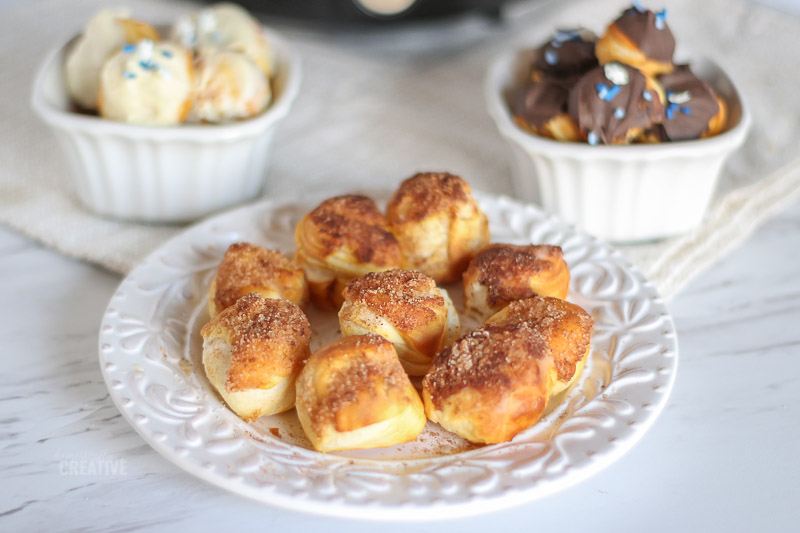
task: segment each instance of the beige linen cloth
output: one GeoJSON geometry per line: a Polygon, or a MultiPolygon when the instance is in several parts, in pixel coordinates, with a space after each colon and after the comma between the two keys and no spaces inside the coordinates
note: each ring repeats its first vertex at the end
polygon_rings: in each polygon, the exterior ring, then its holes
{"type": "MultiPolygon", "coordinates": [[[[304,76],[300,96],[277,136],[265,197],[300,198],[307,192],[336,194],[359,189],[391,188],[417,170],[447,170],[464,176],[477,190],[512,194],[506,148],[485,109],[482,87],[487,65],[493,56],[508,49],[534,46],[546,39],[554,28],[581,24],[599,33],[629,2],[582,0],[572,2],[520,2],[508,7],[503,24],[475,16],[399,28],[312,31],[280,21],[263,20],[285,34],[302,56],[304,76]]],[[[793,200],[800,191],[800,96],[800,20],[741,0],[662,0],[678,44],[678,59],[704,55],[717,61],[739,85],[755,119],[745,146],[728,162],[705,223],[690,234],[657,243],[622,248],[669,299],[696,275],[743,240],[765,219],[793,200]]],[[[24,2],[0,12],[0,222],[61,252],[124,273],[165,240],[181,231],[181,227],[122,223],[96,217],[80,207],[72,195],[65,162],[53,136],[29,108],[33,74],[47,51],[75,35],[103,2],[86,0],[78,2],[46,1],[24,2]]],[[[197,7],[188,3],[131,1],[135,16],[157,23],[197,7]]]]}

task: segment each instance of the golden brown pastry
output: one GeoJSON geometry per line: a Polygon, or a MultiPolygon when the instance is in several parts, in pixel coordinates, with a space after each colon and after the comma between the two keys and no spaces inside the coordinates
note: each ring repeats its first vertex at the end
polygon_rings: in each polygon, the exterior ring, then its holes
{"type": "Polygon", "coordinates": [[[322,309],[338,309],[342,303],[342,290],[351,279],[370,272],[386,270],[401,266],[402,254],[397,241],[387,228],[385,219],[372,199],[359,195],[345,195],[326,200],[300,220],[294,232],[297,249],[296,259],[305,271],[310,288],[312,301],[322,309]]]}
{"type": "Polygon", "coordinates": [[[320,451],[331,451],[383,447],[402,443],[415,439],[425,426],[426,420],[420,398],[401,366],[392,343],[377,335],[369,334],[343,338],[313,353],[298,378],[296,406],[298,417],[306,434],[315,448],[320,451]]]}
{"type": "Polygon", "coordinates": [[[431,277],[438,283],[458,281],[473,255],[489,241],[488,221],[472,195],[469,185],[461,178],[452,174],[427,172],[418,174],[402,182],[390,201],[387,210],[387,220],[389,228],[398,240],[406,261],[404,268],[418,270],[431,277]]]}
{"type": "Polygon", "coordinates": [[[496,443],[511,440],[516,434],[535,423],[541,416],[550,398],[553,382],[553,357],[550,347],[543,337],[526,322],[515,324],[487,325],[464,336],[453,345],[436,356],[429,372],[423,380],[423,400],[428,418],[471,442],[480,443],[496,443]]]}
{"type": "Polygon", "coordinates": [[[672,71],[675,40],[666,22],[666,10],[655,12],[645,9],[638,4],[624,11],[621,16],[608,27],[605,34],[596,42],[596,54],[600,64],[616,61],[630,65],[648,76],[654,76],[672,71]]]}
{"type": "Polygon", "coordinates": [[[367,274],[351,281],[344,290],[344,302],[339,312],[339,320],[342,334],[346,336],[370,333],[378,334],[393,343],[404,369],[410,375],[417,376],[426,374],[434,355],[453,342],[460,334],[459,318],[447,291],[437,287],[433,279],[417,271],[392,269],[388,271],[367,274]]]}
{"type": "Polygon", "coordinates": [[[513,301],[529,298],[535,295],[556,297],[562,299],[566,298],[570,279],[570,275],[560,247],[545,245],[532,245],[522,246],[507,244],[492,244],[480,251],[470,263],[463,277],[466,310],[483,319],[495,313],[513,301]]]}
{"type": "Polygon", "coordinates": [[[210,316],[213,317],[226,308],[234,304],[240,297],[253,292],[261,294],[264,298],[281,298],[289,300],[302,307],[308,302],[308,287],[303,270],[294,264],[280,252],[247,243],[234,243],[227,250],[211,284],[208,303],[210,316]]]}
{"type": "Polygon", "coordinates": [[[203,364],[209,380],[232,410],[247,421],[261,417],[286,411],[295,404],[295,380],[304,360],[309,356],[310,324],[300,308],[288,300],[265,298],[255,293],[250,293],[237,300],[235,304],[223,311],[202,328],[203,346],[203,364]]]}
{"type": "Polygon", "coordinates": [[[552,394],[558,394],[570,386],[580,374],[586,362],[590,349],[593,320],[588,313],[578,306],[558,298],[535,296],[528,299],[512,302],[505,308],[488,319],[487,324],[497,325],[528,324],[542,336],[550,347],[554,361],[555,373],[552,394]]]}

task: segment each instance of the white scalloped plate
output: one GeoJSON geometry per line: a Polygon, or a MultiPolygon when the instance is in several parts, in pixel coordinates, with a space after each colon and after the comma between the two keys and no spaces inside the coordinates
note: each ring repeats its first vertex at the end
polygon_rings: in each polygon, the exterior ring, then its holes
{"type": "MultiPolygon", "coordinates": [[[[493,242],[544,243],[562,246],[572,277],[569,299],[585,308],[596,319],[591,356],[578,382],[559,399],[542,419],[508,443],[475,448],[431,422],[416,442],[379,450],[322,454],[310,449],[293,411],[247,424],[228,410],[211,387],[202,370],[199,329],[207,318],[205,307],[209,280],[229,244],[244,240],[293,252],[293,226],[316,202],[292,203],[264,202],[223,214],[194,226],[157,249],[121,283],[104,316],[100,332],[100,364],[110,395],[124,416],[152,447],[181,468],[220,487],[267,503],[299,511],[329,515],[388,520],[415,520],[466,516],[512,506],[547,495],[580,482],[618,459],[643,436],[665,405],[677,372],[677,341],[673,322],[653,285],[615,249],[530,206],[502,197],[477,195],[490,221],[493,242]]],[[[312,348],[337,336],[335,315],[310,310],[313,331],[312,348]]],[[[458,287],[448,287],[458,307],[461,295],[458,287]]]]}

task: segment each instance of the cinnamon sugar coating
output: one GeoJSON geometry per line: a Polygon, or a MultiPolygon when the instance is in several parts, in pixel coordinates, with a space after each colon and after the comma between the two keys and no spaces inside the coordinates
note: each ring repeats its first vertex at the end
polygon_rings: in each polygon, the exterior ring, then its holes
{"type": "Polygon", "coordinates": [[[534,245],[520,246],[508,244],[492,244],[481,250],[471,262],[464,277],[465,292],[469,292],[468,285],[475,282],[486,288],[488,299],[486,303],[491,307],[503,306],[512,301],[528,298],[536,294],[566,298],[569,282],[569,272],[560,246],[534,245]]]}
{"type": "Polygon", "coordinates": [[[430,276],[438,283],[457,281],[460,277],[472,256],[489,241],[488,221],[472,195],[469,185],[460,177],[449,173],[426,172],[417,174],[402,182],[387,206],[387,221],[391,230],[397,239],[405,257],[405,268],[418,270],[430,276]]]}
{"type": "Polygon", "coordinates": [[[372,309],[375,313],[389,321],[400,330],[408,332],[435,320],[445,304],[444,299],[440,294],[432,292],[436,287],[435,280],[417,271],[393,269],[388,271],[367,274],[351,281],[343,292],[345,300],[365,305],[372,309]]]}
{"type": "Polygon", "coordinates": [[[284,378],[296,372],[308,356],[311,328],[307,318],[298,306],[287,300],[265,298],[255,293],[250,293],[237,300],[234,304],[223,311],[202,328],[201,334],[204,338],[221,337],[231,345],[231,360],[226,387],[231,392],[272,386],[276,378],[284,378]]]}
{"type": "Polygon", "coordinates": [[[303,271],[280,252],[251,244],[241,242],[232,244],[226,252],[214,278],[211,292],[212,316],[235,303],[242,296],[251,292],[257,292],[269,297],[281,297],[289,300],[298,305],[303,305],[307,297],[307,287],[303,271]]]}
{"type": "Polygon", "coordinates": [[[573,378],[578,363],[585,358],[590,348],[591,338],[594,322],[590,315],[577,305],[557,298],[535,296],[528,299],[512,302],[504,309],[489,319],[487,323],[498,325],[509,324],[527,324],[541,334],[551,347],[558,380],[566,383],[573,378]]]}
{"type": "Polygon", "coordinates": [[[343,247],[351,251],[359,263],[370,263],[380,266],[400,265],[401,257],[400,250],[395,238],[387,229],[386,220],[372,199],[361,195],[343,195],[326,200],[306,216],[304,228],[315,233],[321,257],[328,255],[343,247]]]}

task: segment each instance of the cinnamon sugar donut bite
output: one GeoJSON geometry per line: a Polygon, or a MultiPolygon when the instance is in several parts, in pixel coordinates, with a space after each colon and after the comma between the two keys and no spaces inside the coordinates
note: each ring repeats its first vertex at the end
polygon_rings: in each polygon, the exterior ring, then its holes
{"type": "Polygon", "coordinates": [[[390,229],[397,239],[405,258],[404,268],[418,270],[431,277],[438,283],[458,281],[470,260],[478,250],[488,243],[490,238],[487,218],[472,195],[469,185],[460,177],[449,173],[426,172],[417,174],[405,180],[394,194],[387,207],[387,221],[390,229]]]}
{"type": "Polygon", "coordinates": [[[591,337],[594,322],[592,318],[579,306],[558,298],[535,296],[528,299],[512,302],[502,310],[488,319],[487,324],[500,325],[527,324],[540,334],[551,348],[554,364],[553,384],[551,394],[556,395],[570,386],[581,373],[590,351],[591,337]]]}
{"type": "Polygon", "coordinates": [[[423,381],[423,401],[428,418],[471,442],[480,443],[496,443],[510,440],[518,433],[538,421],[550,398],[553,382],[553,355],[546,339],[525,322],[517,324],[497,324],[487,325],[464,336],[453,345],[436,356],[430,370],[423,381]]]}
{"type": "Polygon", "coordinates": [[[258,293],[267,298],[284,298],[302,307],[308,302],[308,287],[303,270],[294,264],[280,252],[247,243],[234,243],[228,248],[212,281],[209,293],[209,313],[212,318],[220,312],[234,304],[239,298],[249,293],[258,293]]]}
{"type": "Polygon", "coordinates": [[[392,343],[377,335],[369,334],[343,338],[313,353],[298,378],[296,407],[299,420],[314,448],[320,451],[332,451],[383,447],[407,442],[416,438],[425,426],[426,419],[420,398],[401,366],[392,343]]]}
{"type": "Polygon", "coordinates": [[[203,346],[203,365],[209,380],[231,409],[242,418],[249,421],[264,416],[283,412],[293,407],[295,400],[295,380],[304,360],[309,356],[310,324],[300,308],[288,300],[264,298],[252,292],[237,300],[235,304],[223,311],[202,328],[203,346]]]}
{"type": "Polygon", "coordinates": [[[671,31],[666,23],[666,9],[656,12],[644,8],[639,1],[635,0],[633,7],[627,9],[607,29],[604,35],[596,43],[596,55],[601,64],[616,61],[628,64],[650,76],[671,72],[673,68],[673,57],[675,46],[675,40],[671,31]]]}
{"type": "Polygon", "coordinates": [[[437,287],[433,279],[417,271],[393,270],[366,274],[349,282],[343,293],[344,302],[338,314],[342,334],[346,336],[370,333],[378,334],[393,343],[405,371],[412,376],[424,375],[436,353],[453,342],[460,334],[459,318],[447,291],[437,287]]]}
{"type": "Polygon", "coordinates": [[[513,301],[529,298],[535,295],[548,296],[564,299],[567,295],[570,279],[570,275],[560,247],[545,245],[532,245],[522,246],[507,244],[492,244],[483,249],[473,258],[464,274],[463,280],[465,300],[465,309],[481,319],[485,319],[500,310],[513,301]]]}
{"type": "Polygon", "coordinates": [[[326,200],[301,219],[295,230],[295,239],[297,250],[296,260],[305,271],[309,285],[312,301],[322,309],[338,309],[343,302],[342,291],[349,280],[369,272],[386,270],[401,266],[402,256],[399,244],[387,227],[386,220],[372,199],[359,195],[345,195],[326,200]]]}

